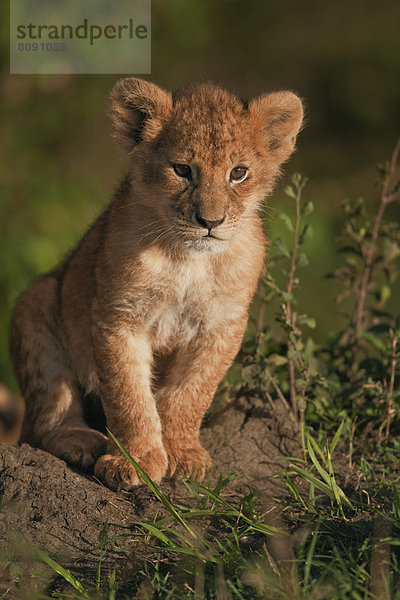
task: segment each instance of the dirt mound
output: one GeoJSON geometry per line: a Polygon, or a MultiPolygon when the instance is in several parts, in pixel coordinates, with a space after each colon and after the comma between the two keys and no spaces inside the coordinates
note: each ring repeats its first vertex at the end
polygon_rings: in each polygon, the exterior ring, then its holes
{"type": "MultiPolygon", "coordinates": [[[[16,575],[9,571],[7,558],[33,566],[34,544],[46,551],[84,579],[93,581],[98,562],[100,533],[106,520],[108,535],[119,535],[131,532],[134,520],[152,520],[157,513],[162,514],[160,503],[145,486],[129,493],[111,491],[91,477],[69,468],[65,462],[47,453],[24,444],[19,447],[0,445],[0,548],[7,549],[0,553],[0,596],[14,598],[15,586],[31,587],[35,585],[29,568],[16,575]]],[[[272,502],[272,498],[284,493],[284,485],[278,476],[283,470],[282,457],[299,454],[298,437],[290,425],[289,415],[269,415],[264,406],[242,401],[235,407],[229,408],[209,419],[202,430],[202,441],[214,460],[213,475],[240,473],[224,492],[226,496],[234,499],[247,492],[249,488],[264,491],[264,502],[272,502]]],[[[185,487],[179,482],[164,481],[160,488],[171,501],[183,503],[189,500],[185,487]]],[[[107,546],[103,559],[104,567],[121,564],[121,553],[112,546],[107,546]]]]}

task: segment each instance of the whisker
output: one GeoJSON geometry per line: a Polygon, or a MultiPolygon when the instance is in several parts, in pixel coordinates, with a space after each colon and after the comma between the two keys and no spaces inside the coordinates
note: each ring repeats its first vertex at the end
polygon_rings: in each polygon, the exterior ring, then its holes
{"type": "Polygon", "coordinates": [[[270,205],[271,204],[266,204],[265,206],[263,203],[262,207],[263,209],[272,210],[270,211],[280,212],[280,209],[270,205]]]}
{"type": "Polygon", "coordinates": [[[166,229],[163,227],[159,227],[154,230],[151,231],[146,233],[142,236],[139,238],[138,243],[139,244],[146,238],[153,234],[159,234],[156,238],[152,240],[152,244],[158,241],[163,238],[161,237],[169,233],[174,229],[173,225],[166,229]]]}
{"type": "Polygon", "coordinates": [[[125,204],[113,207],[113,211],[120,211],[126,208],[128,208],[138,203],[135,201],[134,201],[126,204],[125,204]]]}
{"type": "MultiPolygon", "coordinates": [[[[154,243],[158,242],[158,244],[161,240],[165,241],[168,241],[168,239],[171,235],[173,232],[174,227],[172,225],[171,227],[160,234],[159,235],[153,242],[154,243]]],[[[172,249],[173,248],[172,244],[171,244],[168,246],[172,249]]],[[[175,240],[176,238],[178,236],[175,236],[175,240]]]]}
{"type": "Polygon", "coordinates": [[[139,239],[138,237],[137,243],[141,243],[144,239],[154,234],[156,234],[160,232],[162,232],[166,229],[162,226],[160,226],[148,232],[143,234],[139,239]]]}
{"type": "Polygon", "coordinates": [[[154,243],[160,239],[161,239],[163,235],[170,233],[173,228],[173,226],[171,226],[171,227],[163,232],[161,232],[159,236],[156,237],[158,238],[155,238],[154,243]]]}
{"type": "Polygon", "coordinates": [[[139,230],[145,229],[151,227],[157,224],[163,222],[165,223],[165,219],[158,219],[154,221],[153,221],[150,223],[144,225],[136,229],[139,230]]]}
{"type": "Polygon", "coordinates": [[[267,214],[268,215],[262,215],[261,217],[263,222],[266,223],[271,223],[273,224],[277,222],[277,218],[275,217],[273,217],[267,214]]]}

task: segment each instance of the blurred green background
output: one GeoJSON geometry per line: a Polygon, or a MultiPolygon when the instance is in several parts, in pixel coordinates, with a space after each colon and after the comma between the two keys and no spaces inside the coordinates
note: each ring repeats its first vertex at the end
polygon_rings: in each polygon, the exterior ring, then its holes
{"type": "MultiPolygon", "coordinates": [[[[299,139],[297,152],[285,169],[286,174],[270,200],[266,228],[269,238],[281,235],[281,223],[273,217],[277,210],[291,211],[290,201],[282,192],[290,173],[298,171],[311,178],[305,195],[315,203],[316,209],[312,219],[314,234],[308,245],[309,267],[304,268],[300,301],[302,310],[317,318],[316,340],[322,341],[336,328],[339,316],[335,303],[335,284],[321,276],[333,269],[338,260],[335,244],[341,221],[340,206],[344,198],[369,197],[372,209],[377,192],[374,188],[376,162],[388,158],[400,132],[400,0],[338,0],[331,2],[316,0],[251,1],[225,0],[152,0],[152,74],[149,79],[171,89],[197,79],[212,79],[247,97],[278,89],[288,88],[296,91],[304,98],[307,108],[307,124],[299,139]]],[[[8,355],[8,333],[10,313],[17,296],[38,274],[52,267],[73,245],[110,197],[126,166],[111,140],[104,106],[116,76],[24,76],[9,75],[8,27],[9,21],[8,2],[1,2],[1,26],[0,47],[1,69],[0,190],[0,380],[15,387],[8,355]]],[[[399,218],[399,210],[394,206],[391,217],[399,218]]],[[[391,299],[398,304],[399,297],[391,299]]]]}

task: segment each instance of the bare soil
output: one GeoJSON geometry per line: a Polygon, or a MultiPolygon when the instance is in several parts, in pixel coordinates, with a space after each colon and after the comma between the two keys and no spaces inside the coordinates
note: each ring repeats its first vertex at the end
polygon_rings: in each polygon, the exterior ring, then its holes
{"type": "MultiPolygon", "coordinates": [[[[17,447],[0,444],[0,598],[32,598],[37,589],[43,589],[43,577],[33,577],[34,568],[45,571],[35,556],[35,545],[47,552],[82,581],[93,582],[100,554],[99,547],[100,534],[106,520],[108,537],[133,533],[135,521],[152,520],[156,514],[162,515],[164,510],[160,503],[146,487],[141,487],[132,492],[113,492],[90,475],[73,470],[63,461],[47,453],[24,444],[17,447]]],[[[279,405],[271,416],[264,404],[241,399],[236,404],[208,418],[202,429],[202,442],[214,459],[213,477],[235,473],[240,473],[223,492],[227,499],[237,500],[251,489],[260,492],[265,511],[274,506],[274,498],[285,495],[285,487],[281,477],[285,463],[283,457],[299,455],[300,449],[299,438],[288,414],[283,414],[279,405]]],[[[115,566],[120,572],[129,563],[127,553],[107,543],[103,558],[104,572],[115,566]]],[[[174,503],[190,502],[190,496],[180,481],[164,481],[161,486],[163,493],[174,503]]],[[[47,590],[63,587],[59,577],[47,581],[47,590]]],[[[131,537],[131,543],[137,549],[135,539],[131,537]]]]}

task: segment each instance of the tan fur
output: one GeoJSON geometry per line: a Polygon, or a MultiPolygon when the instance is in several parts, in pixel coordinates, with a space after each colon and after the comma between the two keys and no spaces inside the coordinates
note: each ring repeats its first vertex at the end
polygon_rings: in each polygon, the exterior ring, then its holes
{"type": "Polygon", "coordinates": [[[108,428],[157,483],[166,475],[202,477],[212,462],[199,441],[199,427],[217,387],[239,349],[248,319],[248,310],[263,264],[265,242],[258,210],[266,195],[271,192],[281,164],[292,153],[303,115],[300,99],[289,91],[266,95],[245,104],[231,93],[211,84],[197,84],[171,94],[148,82],[136,79],[124,79],[116,84],[109,102],[114,136],[129,157],[129,173],[111,203],[65,262],[38,280],[19,299],[12,322],[11,349],[16,373],[27,405],[22,439],[84,468],[95,463],[95,474],[113,488],[129,488],[142,483],[135,471],[121,455],[113,442],[84,422],[83,410],[88,392],[100,396],[108,428]],[[240,166],[248,167],[247,177],[241,182],[230,181],[231,169],[240,166]],[[193,179],[178,177],[172,164],[190,165],[193,179]],[[210,228],[199,225],[199,219],[221,223],[210,228]]]}
{"type": "Polygon", "coordinates": [[[9,445],[13,445],[17,444],[21,433],[23,417],[24,415],[24,404],[20,398],[15,398],[14,396],[6,386],[0,383],[0,443],[4,443],[9,445]]]}

